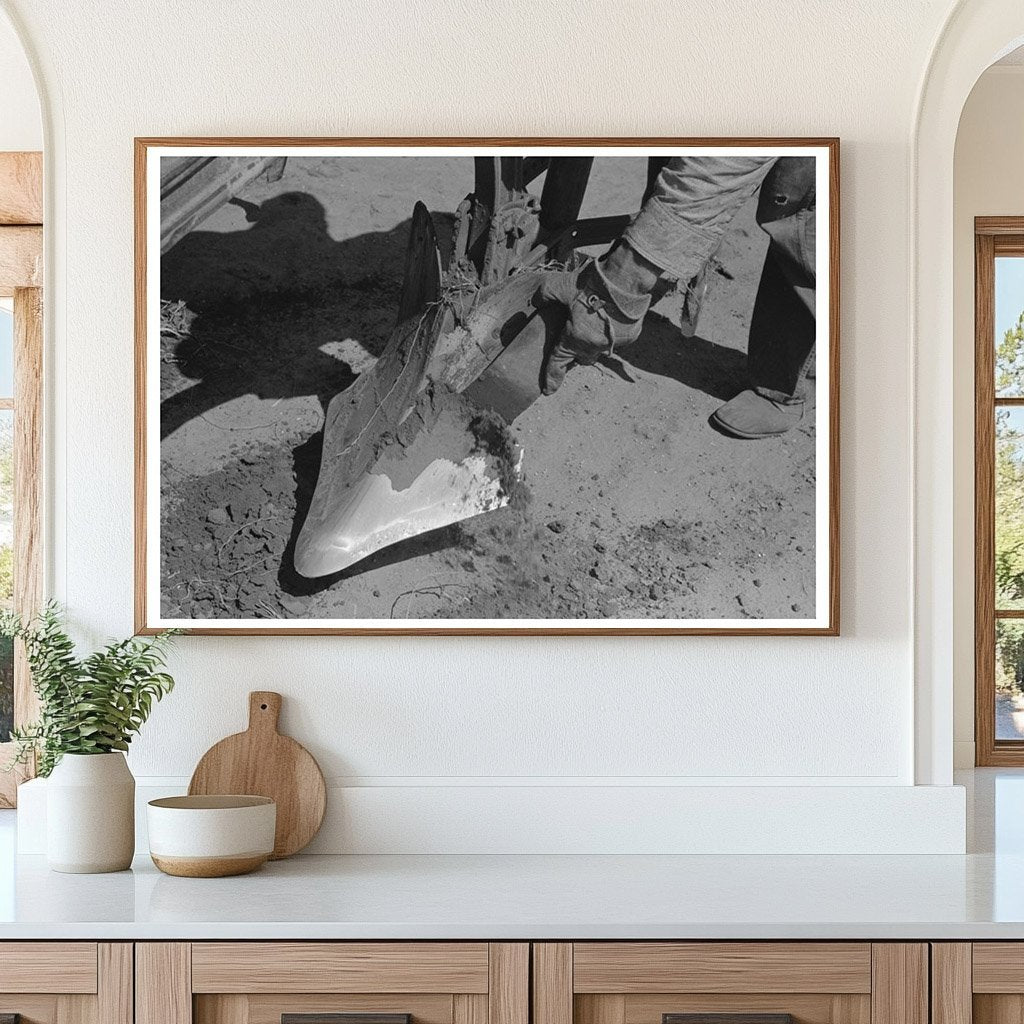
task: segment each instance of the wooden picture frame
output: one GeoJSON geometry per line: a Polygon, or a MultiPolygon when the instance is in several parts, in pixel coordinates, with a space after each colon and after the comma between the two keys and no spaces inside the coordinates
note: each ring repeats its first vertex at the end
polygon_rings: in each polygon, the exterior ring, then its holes
{"type": "MultiPolygon", "coordinates": [[[[172,625],[200,634],[341,635],[839,635],[839,140],[834,138],[335,138],[143,138],[135,139],[135,331],[136,335],[135,502],[136,630],[150,634],[172,625]],[[672,619],[653,614],[573,619],[427,617],[320,617],[265,608],[273,614],[247,617],[178,614],[177,596],[164,610],[158,537],[161,483],[155,395],[159,392],[160,301],[178,301],[169,295],[158,295],[162,282],[159,246],[172,253],[219,203],[228,200],[254,222],[263,215],[261,205],[238,193],[255,187],[265,196],[264,178],[280,172],[279,164],[300,157],[401,157],[421,154],[493,159],[496,168],[491,183],[505,177],[508,162],[522,157],[518,186],[538,169],[530,162],[610,156],[656,157],[754,154],[765,162],[774,156],[814,156],[818,200],[813,220],[824,224],[812,261],[818,269],[809,291],[826,293],[816,315],[817,375],[814,390],[814,521],[813,584],[806,608],[794,601],[781,618],[753,617],[742,610],[727,617],[672,619]],[[190,174],[220,157],[225,159],[220,178],[183,208],[160,203],[190,174]],[[192,161],[191,166],[164,174],[160,157],[192,161]]],[[[636,208],[579,220],[577,203],[572,219],[548,234],[549,252],[571,250],[585,241],[607,243],[628,223],[636,208]]],[[[432,286],[422,274],[410,292],[408,268],[401,309],[423,308],[424,289],[432,286]]],[[[434,281],[450,302],[451,275],[434,281]]],[[[231,542],[232,518],[217,545],[231,542]]],[[[525,265],[536,267],[538,243],[525,265]]],[[[648,169],[648,194],[654,178],[648,169]]],[[[451,195],[452,209],[461,196],[451,195]]],[[[187,258],[175,255],[179,267],[187,258]]]]}

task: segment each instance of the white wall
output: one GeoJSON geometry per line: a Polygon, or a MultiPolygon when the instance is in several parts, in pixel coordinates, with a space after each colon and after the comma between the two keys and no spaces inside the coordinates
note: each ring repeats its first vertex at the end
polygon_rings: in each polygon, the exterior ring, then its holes
{"type": "Polygon", "coordinates": [[[956,758],[959,768],[974,764],[974,644],[973,613],[974,544],[974,217],[986,215],[1024,215],[1024,65],[992,67],[979,78],[964,108],[957,137],[954,168],[955,208],[954,235],[955,254],[954,331],[954,490],[955,500],[954,565],[954,693],[956,758]]]}
{"type": "Polygon", "coordinates": [[[24,48],[10,23],[0,14],[0,151],[37,151],[42,149],[42,125],[36,88],[24,48]]]}
{"type": "Polygon", "coordinates": [[[839,135],[843,140],[842,397],[842,639],[489,639],[193,638],[181,640],[172,665],[180,686],[135,746],[131,763],[139,775],[179,780],[213,739],[240,726],[247,689],[282,689],[290,702],[284,725],[310,745],[330,778],[381,791],[416,784],[421,803],[452,786],[623,783],[704,785],[908,786],[914,781],[914,683],[912,625],[912,421],[909,208],[911,134],[918,88],[948,5],[945,0],[824,5],[812,0],[773,4],[743,0],[694,7],[669,1],[468,4],[451,0],[331,3],[306,0],[188,5],[5,0],[42,66],[54,129],[48,212],[53,549],[52,588],[90,639],[132,630],[132,137],[136,135],[381,134],[839,135]]]}

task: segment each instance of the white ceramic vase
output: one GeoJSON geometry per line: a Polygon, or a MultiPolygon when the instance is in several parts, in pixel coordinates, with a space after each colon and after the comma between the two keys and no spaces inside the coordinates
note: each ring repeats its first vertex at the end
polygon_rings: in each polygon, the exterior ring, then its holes
{"type": "Polygon", "coordinates": [[[134,817],[135,781],[121,752],[87,755],[65,754],[47,780],[47,859],[49,867],[55,871],[71,873],[98,873],[124,870],[130,867],[134,852],[135,830],[134,817]]]}

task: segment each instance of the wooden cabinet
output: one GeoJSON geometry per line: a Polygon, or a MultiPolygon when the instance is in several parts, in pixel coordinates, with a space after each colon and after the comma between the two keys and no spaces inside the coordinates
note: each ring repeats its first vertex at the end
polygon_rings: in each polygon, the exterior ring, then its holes
{"type": "Polygon", "coordinates": [[[132,943],[59,942],[0,942],[0,1017],[20,1018],[20,1024],[132,1024],[132,943]]]}
{"type": "Polygon", "coordinates": [[[222,942],[57,942],[0,942],[0,1016],[19,1013],[22,1024],[1024,1024],[1024,943],[718,942],[222,942]]]}
{"type": "Polygon", "coordinates": [[[533,945],[533,1024],[790,1024],[887,1024],[928,1024],[929,949],[924,943],[634,942],[596,943],[541,943],[533,945]],[[713,1023],[704,1015],[716,1015],[713,1023]]]}
{"type": "Polygon", "coordinates": [[[404,1024],[406,1014],[410,1024],[529,1024],[529,944],[523,943],[447,942],[356,943],[262,942],[218,942],[210,943],[140,943],[136,948],[136,1024],[280,1024],[286,1016],[288,1024],[404,1024]]]}
{"type": "Polygon", "coordinates": [[[1024,1019],[1024,942],[978,942],[974,943],[937,943],[932,945],[933,1009],[934,1024],[1020,1024],[1024,1019]]]}
{"type": "Polygon", "coordinates": [[[974,943],[935,943],[931,945],[932,1009],[933,1024],[1021,1024],[1024,1020],[1024,942],[978,942],[974,943]]]}

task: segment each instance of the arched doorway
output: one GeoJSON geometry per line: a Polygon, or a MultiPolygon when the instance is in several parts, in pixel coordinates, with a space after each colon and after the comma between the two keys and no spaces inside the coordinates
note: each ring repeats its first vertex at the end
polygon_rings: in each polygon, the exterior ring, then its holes
{"type": "Polygon", "coordinates": [[[914,360],[914,523],[916,755],[915,774],[917,783],[945,785],[952,781],[953,751],[954,633],[959,631],[953,608],[956,588],[974,584],[954,573],[955,511],[953,400],[954,363],[953,260],[954,149],[961,112],[978,77],[1000,56],[1024,43],[1024,9],[1017,0],[964,0],[952,12],[939,37],[923,81],[911,141],[912,210],[911,214],[912,304],[914,360]]]}

